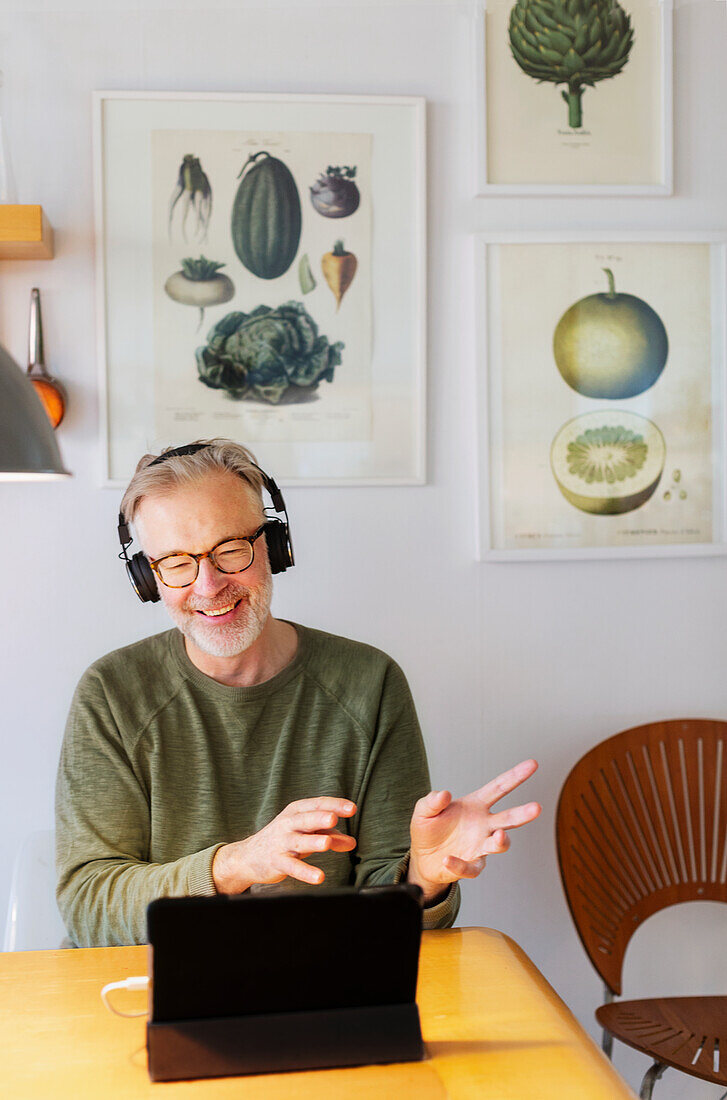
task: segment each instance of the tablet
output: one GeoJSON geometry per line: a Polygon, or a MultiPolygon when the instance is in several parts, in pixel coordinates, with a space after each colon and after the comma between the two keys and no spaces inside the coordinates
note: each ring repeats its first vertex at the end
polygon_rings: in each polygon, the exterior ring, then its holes
{"type": "Polygon", "coordinates": [[[148,936],[151,952],[151,1023],[219,1018],[414,1004],[421,931],[421,890],[405,884],[364,889],[322,890],[318,888],[234,896],[164,898],[153,901],[147,909],[148,936]]]}

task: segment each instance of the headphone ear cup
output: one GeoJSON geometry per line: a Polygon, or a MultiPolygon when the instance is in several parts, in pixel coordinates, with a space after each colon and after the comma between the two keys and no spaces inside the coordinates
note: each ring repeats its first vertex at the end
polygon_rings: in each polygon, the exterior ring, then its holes
{"type": "Polygon", "coordinates": [[[158,602],[160,598],[155,579],[154,573],[144,553],[138,552],[126,561],[127,574],[137,595],[142,602],[158,602]]]}
{"type": "Polygon", "coordinates": [[[290,567],[292,563],[289,545],[287,524],[279,520],[272,520],[265,525],[266,542],[270,567],[273,574],[283,572],[290,567]]]}

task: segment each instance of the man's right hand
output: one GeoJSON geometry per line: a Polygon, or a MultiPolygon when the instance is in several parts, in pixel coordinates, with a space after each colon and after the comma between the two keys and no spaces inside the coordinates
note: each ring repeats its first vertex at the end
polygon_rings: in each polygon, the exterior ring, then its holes
{"type": "Polygon", "coordinates": [[[355,838],[335,830],[339,818],[351,818],[356,812],[356,805],[345,798],[319,797],[300,800],[290,804],[264,828],[246,839],[222,846],[215,854],[212,865],[212,876],[218,893],[239,894],[255,884],[273,884],[289,877],[314,886],[322,883],[325,877],[323,870],[306,864],[305,857],[325,851],[350,852],[356,845],[355,838]]]}

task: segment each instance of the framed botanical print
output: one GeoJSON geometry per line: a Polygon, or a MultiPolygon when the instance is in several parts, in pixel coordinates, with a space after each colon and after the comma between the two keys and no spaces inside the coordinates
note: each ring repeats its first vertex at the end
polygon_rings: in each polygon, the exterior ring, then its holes
{"type": "Polygon", "coordinates": [[[99,359],[104,439],[104,483],[121,486],[128,480],[141,453],[200,438],[231,437],[250,446],[260,462],[285,484],[416,484],[424,481],[425,335],[425,103],[417,97],[100,92],[95,93],[95,124],[99,359]]]}
{"type": "Polygon", "coordinates": [[[480,558],[498,560],[724,553],[725,549],[725,237],[705,234],[559,235],[490,238],[477,241],[482,294],[487,305],[480,346],[480,558]]]}
{"type": "Polygon", "coordinates": [[[571,194],[610,195],[671,194],[672,188],[672,0],[487,0],[475,9],[477,169],[476,190],[481,194],[571,194]]]}

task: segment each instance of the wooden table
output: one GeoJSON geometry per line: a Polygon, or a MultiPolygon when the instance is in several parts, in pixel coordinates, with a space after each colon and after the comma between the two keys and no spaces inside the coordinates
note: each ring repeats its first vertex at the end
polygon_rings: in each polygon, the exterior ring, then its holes
{"type": "MultiPolygon", "coordinates": [[[[145,1020],[114,1017],[103,1006],[99,993],[104,983],[146,972],[146,948],[134,947],[34,952],[0,953],[0,1094],[16,1100],[133,1100],[144,1097],[205,1100],[237,1096],[249,1100],[430,1100],[526,1100],[631,1100],[635,1097],[522,950],[506,936],[493,930],[476,928],[423,933],[417,998],[428,1056],[424,1062],[189,1082],[151,1084],[146,1071],[145,1020]]],[[[145,993],[121,992],[125,1011],[144,1008],[145,993]]]]}

